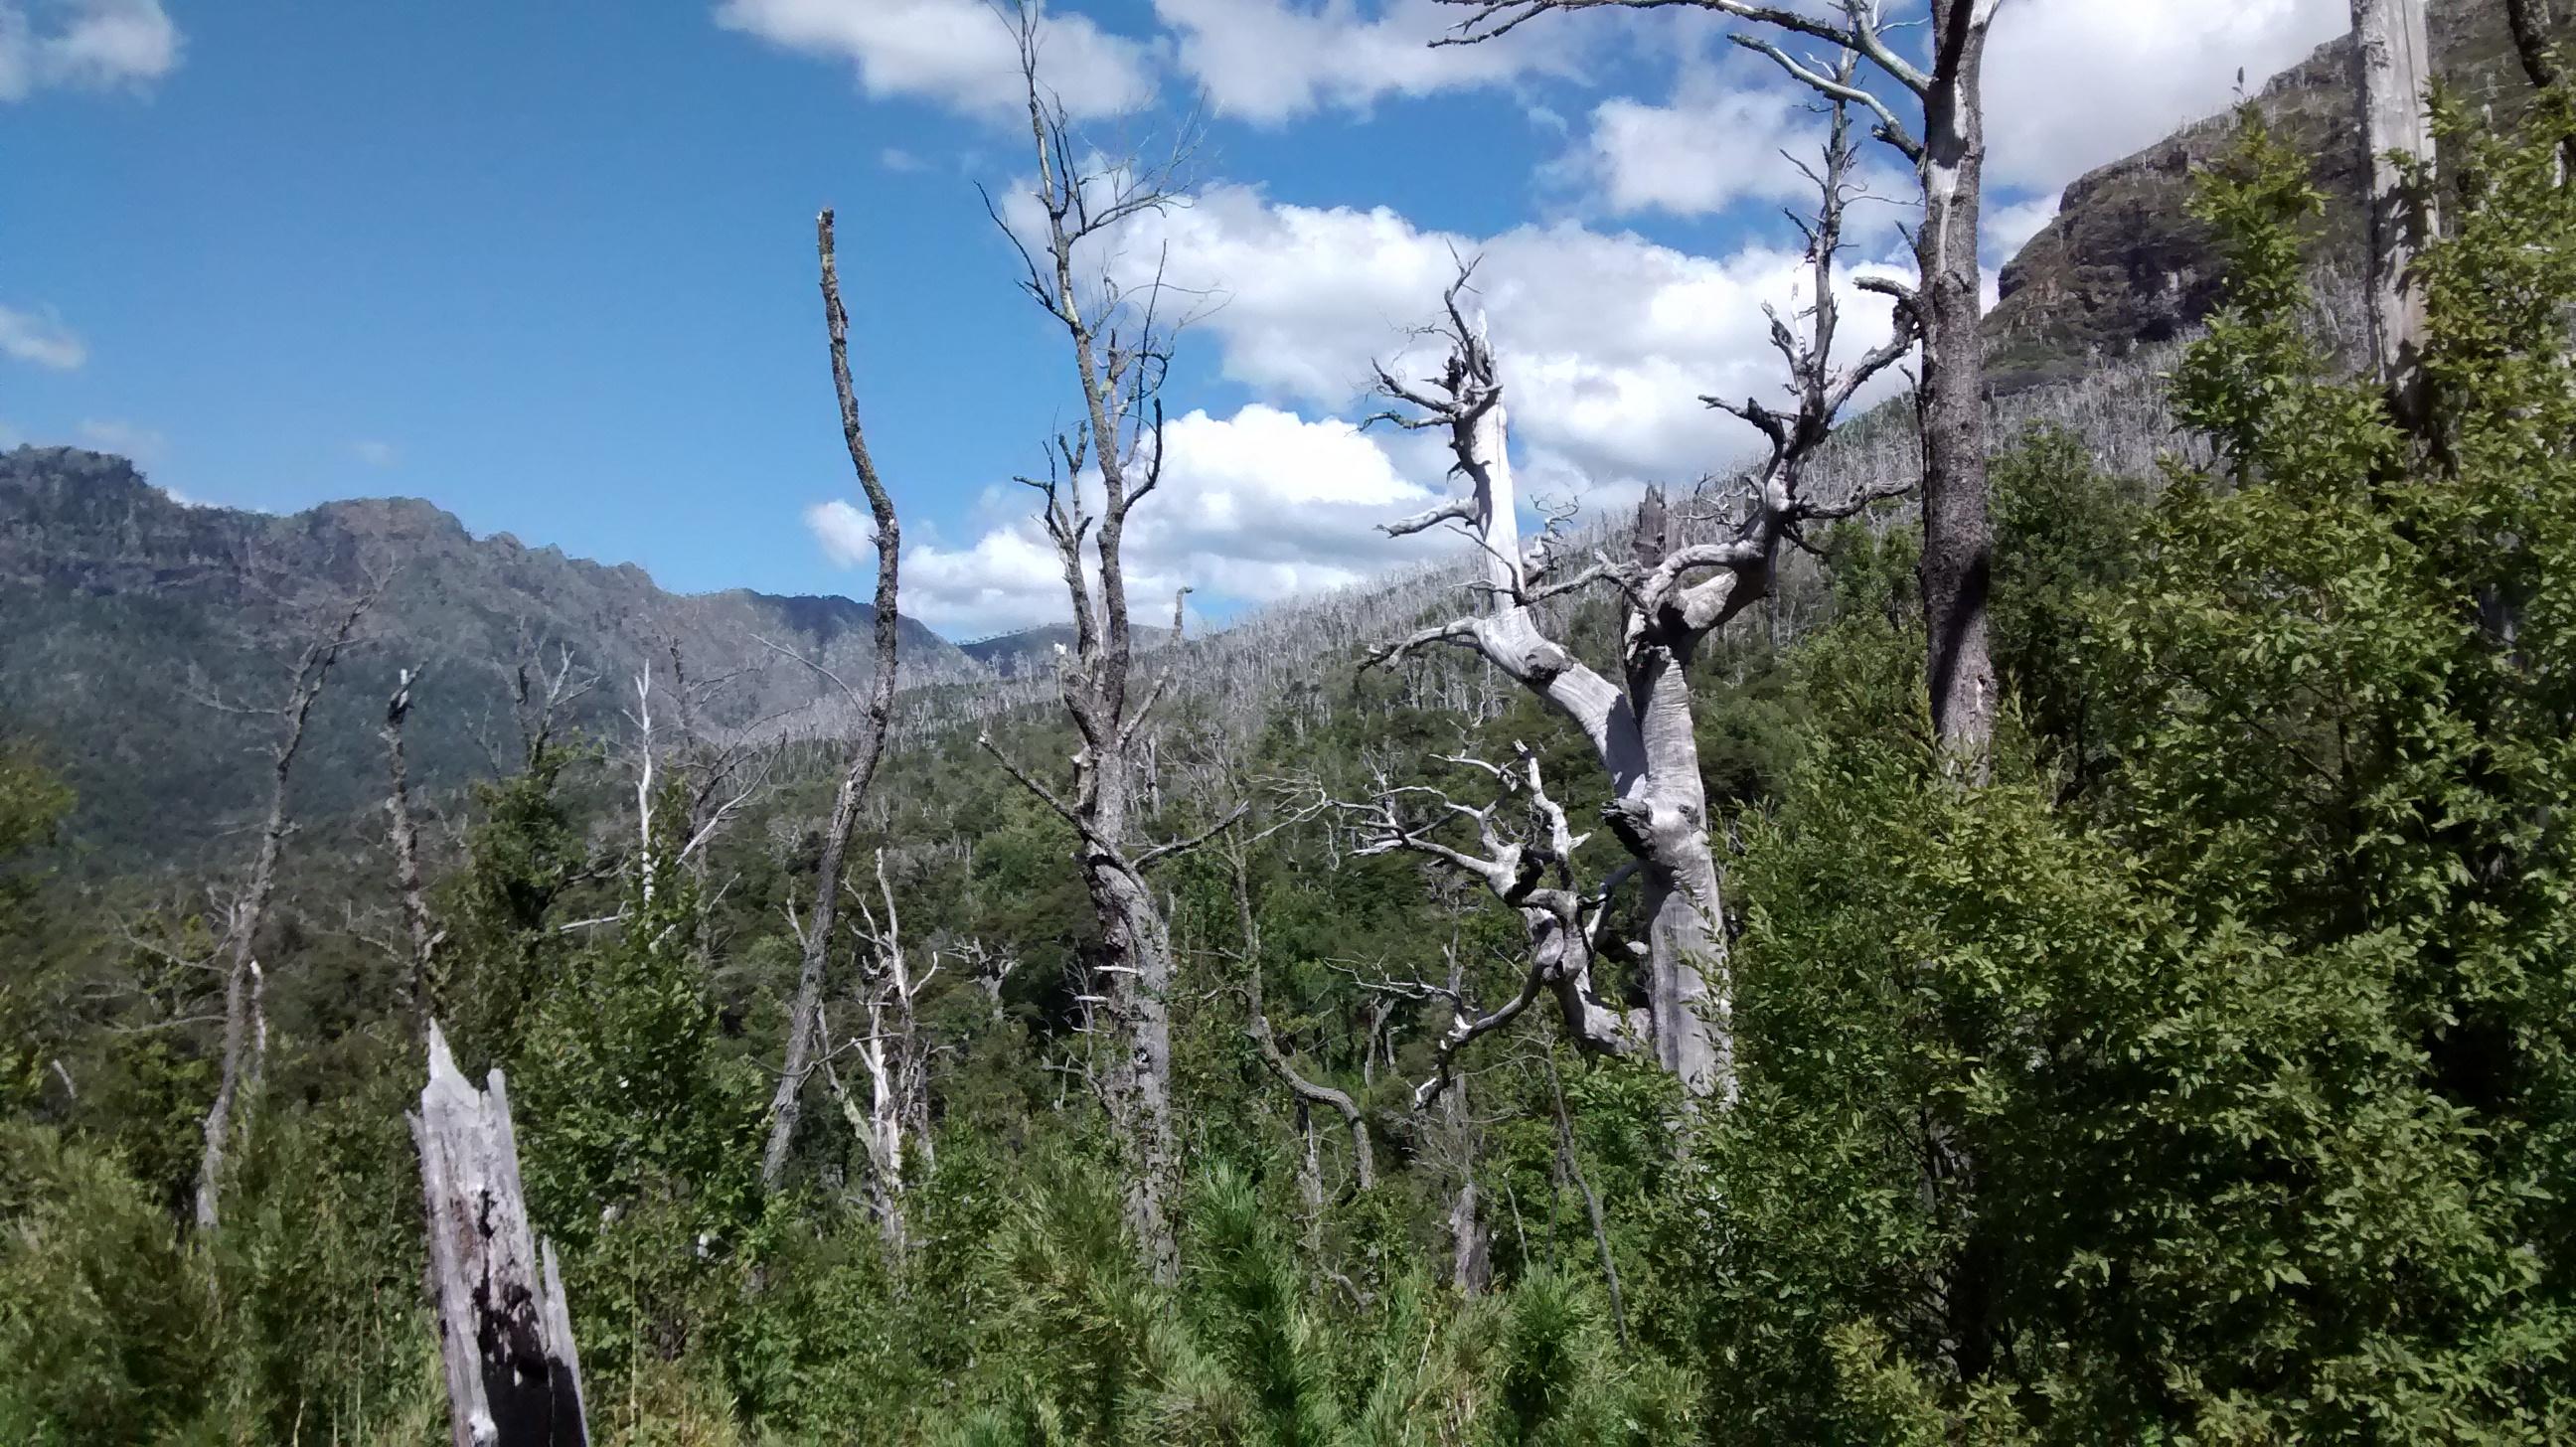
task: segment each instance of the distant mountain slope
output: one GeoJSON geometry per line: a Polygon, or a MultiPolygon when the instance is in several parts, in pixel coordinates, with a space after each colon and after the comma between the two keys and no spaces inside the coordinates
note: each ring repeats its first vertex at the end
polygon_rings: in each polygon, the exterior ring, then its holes
{"type": "MultiPolygon", "coordinates": [[[[2196,122],[2146,149],[2087,173],[2066,189],[2059,214],[2002,270],[1999,303],[1987,319],[1990,386],[2000,394],[2072,379],[2099,359],[2175,338],[2215,308],[2222,281],[2206,229],[2187,215],[2192,172],[2225,150],[2234,134],[2233,117],[2224,115],[2196,122]]],[[[2350,36],[2330,43],[2262,87],[2254,102],[2281,139],[2313,160],[2315,180],[2328,197],[2327,223],[2312,253],[2318,263],[2357,275],[2361,267],[2365,165],[2352,91],[2350,36]]],[[[2492,106],[2500,121],[2519,113],[2532,95],[2512,49],[2503,0],[2434,0],[2429,12],[2437,75],[2468,103],[2492,106]]],[[[2555,28],[2562,44],[2576,50],[2576,6],[2561,6],[2555,28]]]]}
{"type": "MultiPolygon", "coordinates": [[[[1061,651],[1072,649],[1075,637],[1074,627],[1068,623],[1048,624],[964,642],[957,645],[961,652],[1002,678],[1013,678],[1048,667],[1061,651]]],[[[1138,624],[1130,628],[1139,650],[1158,647],[1170,630],[1138,624]]]]}
{"type": "MultiPolygon", "coordinates": [[[[665,660],[674,639],[694,678],[739,674],[709,706],[710,722],[742,726],[811,705],[832,685],[761,644],[762,638],[854,679],[866,665],[873,609],[842,597],[779,597],[742,590],[695,596],[666,593],[636,566],[603,566],[501,535],[475,539],[449,513],[410,498],[334,502],[288,517],[182,505],[152,486],[125,459],[72,449],[23,448],[0,454],[0,725],[40,734],[83,801],[72,824],[76,840],[107,856],[179,860],[241,821],[258,802],[265,723],[223,714],[193,699],[192,670],[230,697],[267,698],[276,693],[278,666],[300,643],[303,613],[385,571],[391,582],[366,626],[367,641],[325,696],[300,773],[308,809],[361,808],[379,795],[383,761],[376,731],[396,667],[426,666],[412,725],[416,767],[431,787],[459,782],[488,768],[486,742],[512,748],[507,671],[527,642],[564,649],[603,683],[582,705],[586,723],[606,727],[632,702],[632,678],[648,657],[665,660]]],[[[905,666],[915,679],[981,672],[947,641],[907,619],[901,632],[905,666]]]]}

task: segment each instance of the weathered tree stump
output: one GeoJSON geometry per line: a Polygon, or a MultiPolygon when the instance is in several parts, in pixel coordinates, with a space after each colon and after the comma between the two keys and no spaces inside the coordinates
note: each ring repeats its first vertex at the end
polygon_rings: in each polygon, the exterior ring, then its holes
{"type": "Polygon", "coordinates": [[[429,1078],[418,1113],[407,1117],[421,1160],[428,1233],[430,1283],[438,1311],[455,1447],[586,1447],[587,1437],[578,1359],[555,1252],[535,1237],[526,1212],[505,1084],[501,1071],[491,1071],[488,1089],[479,1091],[461,1075],[438,1027],[429,1026],[429,1078]]]}

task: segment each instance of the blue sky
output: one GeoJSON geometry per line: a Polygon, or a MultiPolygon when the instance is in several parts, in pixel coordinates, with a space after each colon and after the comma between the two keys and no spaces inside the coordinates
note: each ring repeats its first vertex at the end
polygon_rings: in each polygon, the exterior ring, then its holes
{"type": "MultiPolygon", "coordinates": [[[[427,496],[475,529],[645,567],[670,588],[864,592],[825,363],[813,280],[812,213],[837,206],[863,410],[914,547],[907,610],[958,636],[1039,620],[1059,609],[1010,485],[1066,410],[1063,348],[1025,298],[973,188],[1023,176],[1025,135],[1010,125],[1006,33],[978,0],[377,0],[0,0],[0,438],[123,450],[184,498],[280,512],[351,494],[427,496]]],[[[1188,338],[1168,398],[1176,429],[1171,497],[1137,542],[1149,583],[1195,583],[1214,614],[1346,581],[1399,557],[1370,527],[1439,487],[1439,463],[1409,440],[1355,430],[1363,367],[1432,310],[1450,249],[1482,255],[1526,472],[1546,488],[1599,501],[1722,465],[1741,442],[1691,398],[1763,385],[1759,305],[1793,300],[1774,211],[1806,111],[1707,14],[1550,17],[1495,49],[1429,51],[1420,42],[1452,18],[1423,0],[1104,0],[1056,6],[1049,77],[1102,134],[1150,130],[1195,98],[1208,114],[1200,203],[1138,240],[1226,299],[1188,338]]],[[[2339,29],[2344,0],[2006,0],[1994,69],[1997,253],[2043,220],[2063,182],[2225,102],[2239,64],[2266,75],[2339,29]]],[[[1890,254],[1884,224],[1856,264],[1890,254]]]]}

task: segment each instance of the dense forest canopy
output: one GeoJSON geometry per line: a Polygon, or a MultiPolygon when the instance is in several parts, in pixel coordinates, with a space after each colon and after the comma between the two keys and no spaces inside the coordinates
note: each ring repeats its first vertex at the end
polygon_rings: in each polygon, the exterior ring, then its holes
{"type": "MultiPolygon", "coordinates": [[[[1036,210],[1010,220],[1048,348],[1082,401],[1031,487],[1074,619],[996,678],[898,628],[903,534],[863,416],[868,311],[823,215],[817,368],[827,354],[881,572],[866,608],[741,596],[601,649],[401,588],[397,550],[260,598],[252,663],[157,689],[242,731],[241,780],[164,803],[237,814],[211,850],[127,874],[72,846],[64,741],[13,699],[0,805],[0,1438],[31,1443],[487,1441],[577,1441],[660,1443],[2558,1442],[2576,1438],[2576,224],[2576,101],[2543,6],[2509,5],[2521,91],[2509,109],[2356,76],[2362,124],[2392,103],[2427,129],[2364,178],[2360,337],[2323,235],[2349,223],[2296,131],[2250,101],[2191,168],[2192,215],[2223,279],[2170,348],[2001,398],[1982,385],[1975,72],[1993,0],[1934,0],[1919,55],[1863,3],[1785,11],[1713,0],[1818,94],[1825,128],[1800,216],[1814,285],[1778,308],[1783,391],[1737,402],[1755,460],[1607,517],[1551,516],[1514,491],[1503,320],[1478,313],[1473,264],[1421,304],[1446,354],[1430,377],[1382,373],[1390,420],[1442,445],[1456,492],[1388,532],[1464,531],[1465,559],[1195,638],[1172,597],[1127,597],[1120,530],[1161,504],[1168,314],[1083,274],[1093,237],[1185,198],[1180,170],[1102,157],[1041,83],[1043,16],[1020,13],[1036,210]],[[1890,335],[1845,316],[1843,209],[1888,160],[1921,194],[1890,335]],[[451,1226],[483,1109],[508,1121],[479,1229],[537,1300],[464,1298],[451,1226]],[[481,671],[407,652],[441,618],[472,618],[481,671]],[[1912,373],[1911,396],[1850,408],[1872,378],[1912,373]]],[[[1459,39],[1590,21],[1522,0],[1461,6],[1459,39]]],[[[57,490],[113,467],[31,449],[0,465],[57,490]]]]}

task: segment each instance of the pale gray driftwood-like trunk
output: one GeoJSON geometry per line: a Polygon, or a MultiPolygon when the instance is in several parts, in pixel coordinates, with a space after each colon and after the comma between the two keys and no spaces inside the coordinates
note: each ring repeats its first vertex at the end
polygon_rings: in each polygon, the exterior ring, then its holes
{"type": "Polygon", "coordinates": [[[2430,167],[2435,151],[2428,94],[2434,72],[2423,0],[2352,0],[2354,78],[2370,177],[2367,210],[2369,247],[2365,292],[2372,361],[2398,420],[2411,426],[2420,421],[2425,403],[2422,358],[2426,321],[2425,295],[2412,276],[2415,260],[2436,233],[2437,219],[2432,191],[2409,174],[2412,166],[2430,167]]]}
{"type": "Polygon", "coordinates": [[[440,1328],[454,1447],[580,1447],[588,1441],[577,1350],[554,1249],[535,1236],[528,1219],[504,1077],[494,1069],[485,1090],[476,1090],[459,1071],[434,1021],[428,1028],[428,1079],[417,1114],[407,1116],[421,1164],[429,1250],[429,1277],[440,1328]]]}
{"type": "MultiPolygon", "coordinates": [[[[1371,661],[1388,662],[1437,643],[1468,648],[1551,703],[1585,735],[1612,788],[1602,816],[1634,859],[1648,919],[1646,1005],[1641,1026],[1599,1003],[1589,979],[1602,904],[1539,881],[1571,848],[1571,835],[1548,841],[1541,831],[1479,861],[1449,858],[1522,912],[1538,968],[1522,1002],[1542,983],[1556,989],[1568,1033],[1583,1049],[1621,1054],[1638,1034],[1692,1095],[1732,1099],[1735,1083],[1726,933],[1686,671],[1705,637],[1771,590],[1779,551],[1808,523],[1849,516],[1893,492],[1865,492],[1825,504],[1803,493],[1803,467],[1856,391],[1912,349],[1923,310],[1900,303],[1894,335],[1846,366],[1833,358],[1840,320],[1835,282],[1844,211],[1857,192],[1847,106],[1834,104],[1813,220],[1806,225],[1812,292],[1803,336],[1776,318],[1772,338],[1789,370],[1794,407],[1703,398],[1761,431],[1770,455],[1743,479],[1737,519],[1722,542],[1688,542],[1676,536],[1661,492],[1650,492],[1636,519],[1631,556],[1576,568],[1547,535],[1526,549],[1520,539],[1500,375],[1482,320],[1461,311],[1464,274],[1446,296],[1448,358],[1440,375],[1416,386],[1380,369],[1379,387],[1411,409],[1390,417],[1404,427],[1445,429],[1465,490],[1458,498],[1387,527],[1399,537],[1450,524],[1473,539],[1485,563],[1484,608],[1473,616],[1431,626],[1377,650],[1371,661]],[[1617,592],[1624,616],[1622,659],[1615,683],[1545,634],[1539,609],[1551,600],[1604,587],[1617,592]]],[[[1459,1020],[1449,1048],[1500,1022],[1459,1020]]],[[[1381,832],[1385,842],[1429,853],[1402,826],[1381,832]]],[[[1857,60],[1848,52],[1828,83],[1847,89],[1857,60]]],[[[1533,801],[1547,798],[1533,769],[1526,780],[1533,801]]]]}
{"type": "Polygon", "coordinates": [[[2002,0],[1929,0],[1929,13],[1879,0],[1532,0],[1441,0],[1467,13],[1455,32],[1438,44],[1473,44],[1495,39],[1549,12],[1610,8],[1658,9],[1688,6],[1747,24],[1729,39],[1773,62],[1793,79],[1837,105],[1867,111],[1873,137],[1903,156],[1916,178],[1922,212],[1914,234],[1917,279],[1911,288],[1880,280],[1862,284],[1896,298],[1923,344],[1917,396],[1922,446],[1924,544],[1920,580],[1927,621],[1929,706],[1939,739],[1965,773],[1983,778],[1998,698],[1986,629],[1992,543],[1988,504],[1979,250],[1985,140],[1981,80],[1986,43],[2002,0]],[[1915,62],[1907,33],[1928,23],[1929,69],[1915,62]],[[1841,53],[1840,65],[1829,65],[1800,52],[1815,42],[1841,53]]]}

